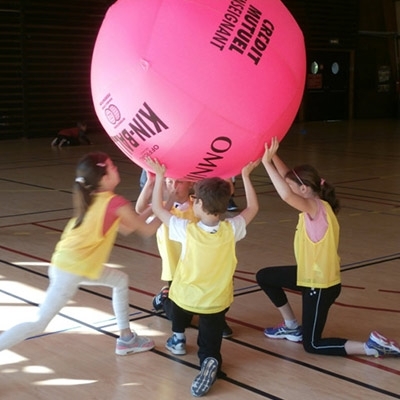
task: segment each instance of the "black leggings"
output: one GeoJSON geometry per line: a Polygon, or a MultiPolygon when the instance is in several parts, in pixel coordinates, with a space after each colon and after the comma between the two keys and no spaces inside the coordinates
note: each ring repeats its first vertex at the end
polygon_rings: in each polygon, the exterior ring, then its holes
{"type": "MultiPolygon", "coordinates": [[[[201,365],[206,357],[214,357],[218,362],[218,371],[221,371],[222,361],[221,349],[222,339],[222,335],[225,324],[225,315],[228,310],[228,308],[218,313],[208,314],[197,314],[199,317],[198,336],[197,340],[198,348],[198,355],[201,367],[201,365]]],[[[170,299],[166,298],[163,304],[163,307],[167,317],[172,321],[172,331],[178,333],[184,333],[186,328],[190,325],[194,313],[183,309],[180,307],[170,299]]]]}
{"type": "Polygon", "coordinates": [[[302,293],[302,305],[303,311],[302,316],[303,346],[306,352],[317,354],[345,356],[347,354],[344,347],[348,339],[336,338],[322,338],[322,334],[327,318],[329,310],[331,306],[339,295],[341,290],[341,284],[336,285],[325,289],[319,289],[297,286],[297,266],[280,266],[276,267],[269,267],[259,270],[256,275],[256,279],[260,287],[267,295],[276,307],[281,307],[288,303],[288,300],[284,289],[287,289],[302,293]]]}

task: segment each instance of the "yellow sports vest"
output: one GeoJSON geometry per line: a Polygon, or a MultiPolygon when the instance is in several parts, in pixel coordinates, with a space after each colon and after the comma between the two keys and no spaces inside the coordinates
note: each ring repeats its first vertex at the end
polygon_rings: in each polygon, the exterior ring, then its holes
{"type": "Polygon", "coordinates": [[[184,258],[179,261],[169,292],[169,297],[180,307],[193,313],[210,314],[222,311],[231,305],[233,301],[233,276],[237,263],[234,234],[232,226],[228,221],[221,221],[218,231],[214,233],[206,232],[195,223],[189,223],[187,227],[186,250],[184,258]]]}
{"type": "Polygon", "coordinates": [[[70,220],[65,228],[60,240],[57,244],[51,260],[52,265],[71,273],[91,279],[96,279],[100,277],[103,269],[103,265],[108,259],[116,238],[119,222],[119,218],[114,222],[108,231],[103,236],[103,227],[105,215],[109,201],[116,195],[111,192],[100,192],[95,195],[93,202],[88,209],[81,225],[73,230],[76,218],[70,220]]]}
{"type": "Polygon", "coordinates": [[[335,285],[341,283],[340,270],[340,258],[338,254],[339,236],[339,225],[337,219],[330,206],[326,201],[321,201],[326,211],[328,226],[327,230],[322,239],[317,242],[312,242],[307,234],[304,217],[304,213],[299,214],[299,219],[294,240],[294,248],[297,265],[297,285],[305,287],[318,288],[327,288],[335,285]]]}
{"type": "MultiPolygon", "coordinates": [[[[174,277],[175,271],[178,264],[181,252],[181,243],[169,239],[169,228],[164,224],[162,224],[157,231],[157,242],[159,251],[162,261],[162,267],[161,280],[166,281],[172,281],[174,277]]],[[[189,220],[196,223],[199,219],[194,214],[191,201],[190,204],[186,210],[180,210],[177,208],[172,208],[171,213],[177,217],[189,220]]]]}

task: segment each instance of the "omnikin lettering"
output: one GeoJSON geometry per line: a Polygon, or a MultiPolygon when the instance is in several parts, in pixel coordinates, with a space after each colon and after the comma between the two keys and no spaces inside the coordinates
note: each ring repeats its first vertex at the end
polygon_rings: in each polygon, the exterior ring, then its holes
{"type": "Polygon", "coordinates": [[[189,173],[184,177],[188,180],[197,180],[205,178],[207,173],[213,172],[214,169],[218,166],[215,162],[223,159],[224,158],[221,154],[225,153],[231,148],[232,144],[232,140],[230,138],[223,136],[215,138],[211,144],[211,151],[207,151],[205,156],[202,161],[197,164],[196,170],[189,173]]]}

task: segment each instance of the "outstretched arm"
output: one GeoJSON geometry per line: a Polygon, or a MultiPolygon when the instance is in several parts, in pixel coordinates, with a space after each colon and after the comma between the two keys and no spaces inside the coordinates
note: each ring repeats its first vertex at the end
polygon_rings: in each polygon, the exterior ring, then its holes
{"type": "Polygon", "coordinates": [[[246,201],[247,205],[245,209],[240,213],[245,220],[247,226],[251,222],[256,215],[259,208],[258,199],[250,178],[250,173],[260,164],[260,160],[255,162],[251,162],[245,166],[242,170],[242,178],[244,186],[246,197],[246,201]]]}
{"type": "Polygon", "coordinates": [[[282,199],[287,202],[287,200],[290,196],[294,194],[285,180],[283,175],[278,170],[275,164],[275,160],[278,160],[278,165],[280,166],[285,165],[280,159],[277,155],[277,151],[279,147],[279,143],[276,137],[273,137],[271,141],[271,145],[269,146],[265,143],[265,150],[264,154],[262,158],[262,162],[275,188],[282,199]]]}
{"type": "Polygon", "coordinates": [[[154,234],[161,223],[159,219],[155,218],[149,223],[145,222],[149,215],[149,213],[145,212],[141,214],[138,214],[129,203],[119,207],[116,213],[120,219],[119,232],[124,235],[127,235],[135,231],[142,236],[146,237],[150,237],[154,234]]]}
{"type": "Polygon", "coordinates": [[[279,174],[283,179],[290,170],[289,167],[285,164],[277,154],[275,154],[272,159],[273,163],[279,174]]]}
{"type": "MultiPolygon", "coordinates": [[[[269,147],[266,143],[265,146],[265,152],[262,158],[262,162],[274,186],[282,200],[286,202],[287,204],[300,211],[309,213],[311,216],[315,216],[317,205],[313,198],[306,198],[292,191],[285,179],[286,172],[281,176],[281,172],[289,170],[276,154],[279,147],[278,139],[274,136],[269,147]],[[282,170],[278,171],[278,166],[282,170]]],[[[308,190],[303,184],[298,190],[308,190]]]]}
{"type": "Polygon", "coordinates": [[[150,202],[154,186],[155,180],[155,176],[151,172],[147,171],[146,172],[147,177],[146,182],[142,189],[136,202],[135,209],[137,213],[141,213],[150,207],[150,202]]]}
{"type": "Polygon", "coordinates": [[[155,215],[164,223],[169,227],[169,222],[172,215],[170,212],[163,207],[163,189],[164,177],[166,169],[164,165],[159,164],[158,160],[147,157],[146,161],[150,168],[152,168],[156,175],[154,187],[152,197],[152,208],[155,215]]]}

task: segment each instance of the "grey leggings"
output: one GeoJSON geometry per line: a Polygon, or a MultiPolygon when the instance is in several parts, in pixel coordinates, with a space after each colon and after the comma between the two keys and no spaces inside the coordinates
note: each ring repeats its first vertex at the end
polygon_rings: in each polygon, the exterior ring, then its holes
{"type": "Polygon", "coordinates": [[[127,274],[117,269],[108,267],[104,267],[101,277],[96,280],[89,280],[80,276],[63,271],[53,266],[49,266],[49,273],[50,283],[43,302],[39,307],[37,315],[33,320],[16,325],[0,335],[0,351],[7,349],[28,338],[42,333],[50,322],[75,294],[80,285],[99,285],[111,287],[113,288],[112,302],[118,328],[121,330],[129,327],[129,304],[128,295],[129,291],[127,274]]]}

